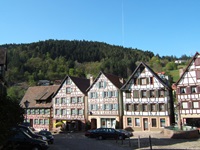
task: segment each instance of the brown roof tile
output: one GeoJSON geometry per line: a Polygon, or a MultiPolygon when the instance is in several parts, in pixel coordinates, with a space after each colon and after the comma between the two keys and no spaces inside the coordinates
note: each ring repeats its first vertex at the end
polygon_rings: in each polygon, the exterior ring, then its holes
{"type": "Polygon", "coordinates": [[[49,86],[39,86],[29,87],[20,103],[25,108],[24,103],[27,99],[30,103],[29,106],[30,108],[35,107],[50,107],[52,106],[52,102],[43,104],[36,104],[36,100],[43,100],[52,99],[53,94],[56,93],[59,87],[59,85],[53,85],[49,86]]]}

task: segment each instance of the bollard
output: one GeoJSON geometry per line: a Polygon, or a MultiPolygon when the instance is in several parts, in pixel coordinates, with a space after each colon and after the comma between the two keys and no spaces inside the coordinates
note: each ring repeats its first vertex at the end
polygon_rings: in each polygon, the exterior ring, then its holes
{"type": "Polygon", "coordinates": [[[151,140],[151,136],[149,134],[149,140],[150,146],[150,150],[152,150],[152,145],[151,140]]]}
{"type": "Polygon", "coordinates": [[[140,150],[140,136],[138,136],[138,147],[140,150]]]}

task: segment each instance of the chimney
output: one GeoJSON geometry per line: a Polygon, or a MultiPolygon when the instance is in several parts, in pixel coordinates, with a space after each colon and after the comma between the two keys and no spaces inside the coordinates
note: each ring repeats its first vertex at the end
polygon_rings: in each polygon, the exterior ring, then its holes
{"type": "Polygon", "coordinates": [[[90,76],[90,84],[91,86],[94,81],[94,77],[92,76],[90,76]]]}

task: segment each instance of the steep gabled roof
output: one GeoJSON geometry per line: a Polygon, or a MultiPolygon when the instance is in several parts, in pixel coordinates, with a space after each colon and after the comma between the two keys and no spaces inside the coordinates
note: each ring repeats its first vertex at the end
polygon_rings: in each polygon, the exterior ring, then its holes
{"type": "Polygon", "coordinates": [[[36,100],[46,100],[54,98],[52,97],[54,93],[56,93],[59,87],[58,85],[53,85],[49,86],[39,86],[29,87],[20,103],[25,108],[24,103],[27,99],[30,103],[29,106],[30,108],[35,107],[36,109],[36,107],[40,108],[44,107],[44,108],[46,107],[47,108],[52,106],[52,103],[42,104],[44,103],[38,104],[36,104],[36,100]]]}
{"type": "Polygon", "coordinates": [[[87,92],[88,92],[90,88],[94,85],[102,74],[105,75],[110,82],[114,84],[113,85],[117,87],[119,90],[121,88],[124,82],[123,78],[121,78],[115,75],[107,73],[105,73],[101,71],[100,72],[93,82],[87,90],[87,92]]]}
{"type": "Polygon", "coordinates": [[[0,49],[0,66],[4,65],[7,66],[7,53],[5,49],[0,49]]]}
{"type": "MultiPolygon", "coordinates": [[[[65,82],[67,78],[70,78],[80,90],[83,94],[86,94],[86,91],[90,84],[90,80],[88,79],[76,77],[71,76],[67,75],[63,80],[58,90],[62,87],[65,82]]],[[[55,94],[57,94],[56,92],[55,94]]]]}
{"type": "Polygon", "coordinates": [[[138,70],[138,69],[142,68],[146,68],[150,71],[148,72],[151,72],[154,77],[164,86],[168,89],[171,89],[171,87],[164,82],[150,67],[143,62],[141,62],[137,67],[129,78],[127,82],[125,83],[121,89],[122,90],[127,90],[123,88],[127,87],[126,86],[130,81],[138,70]]]}
{"type": "Polygon", "coordinates": [[[180,81],[188,70],[193,61],[196,61],[194,60],[198,57],[199,53],[197,51],[196,53],[190,61],[186,68],[182,74],[179,79],[174,85],[177,86],[175,85],[179,84],[180,81]]]}

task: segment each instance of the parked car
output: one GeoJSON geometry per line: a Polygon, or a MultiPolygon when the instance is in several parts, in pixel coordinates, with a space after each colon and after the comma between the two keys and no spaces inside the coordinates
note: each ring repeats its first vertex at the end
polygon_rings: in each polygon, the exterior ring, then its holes
{"type": "Polygon", "coordinates": [[[96,135],[94,134],[96,131],[96,129],[90,129],[92,130],[87,130],[85,133],[86,138],[87,137],[92,138],[96,135]]]}
{"type": "Polygon", "coordinates": [[[125,134],[126,138],[129,138],[133,136],[133,133],[129,131],[122,129],[115,129],[118,131],[125,134]]]}
{"type": "Polygon", "coordinates": [[[100,128],[90,131],[87,132],[86,131],[85,136],[92,137],[96,138],[100,140],[109,138],[120,139],[125,139],[126,137],[125,133],[120,132],[112,128],[100,128]]]}
{"type": "Polygon", "coordinates": [[[16,130],[12,131],[12,135],[11,135],[3,146],[2,150],[45,150],[49,148],[47,147],[49,147],[47,142],[45,141],[33,138],[27,133],[24,131],[20,129],[18,130],[16,130]]]}
{"type": "Polygon", "coordinates": [[[49,144],[53,144],[54,142],[54,137],[51,132],[45,130],[41,130],[38,134],[39,134],[46,137],[49,144]]]}
{"type": "Polygon", "coordinates": [[[47,138],[45,136],[41,135],[38,134],[33,131],[30,127],[22,125],[18,125],[14,127],[13,126],[12,130],[22,130],[31,136],[32,138],[39,139],[46,141],[47,141],[47,138]]]}

